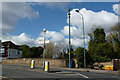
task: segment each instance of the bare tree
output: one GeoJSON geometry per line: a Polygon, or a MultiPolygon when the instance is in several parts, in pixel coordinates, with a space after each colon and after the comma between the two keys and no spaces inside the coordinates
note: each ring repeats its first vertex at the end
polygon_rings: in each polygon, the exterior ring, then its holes
{"type": "Polygon", "coordinates": [[[108,34],[106,38],[107,41],[113,45],[114,51],[116,55],[116,58],[120,58],[120,23],[117,24],[113,27],[111,29],[108,34]]]}
{"type": "Polygon", "coordinates": [[[60,50],[62,50],[61,46],[55,43],[49,42],[51,43],[46,44],[46,58],[51,58],[55,57],[55,58],[59,57],[62,51],[60,50]]]}

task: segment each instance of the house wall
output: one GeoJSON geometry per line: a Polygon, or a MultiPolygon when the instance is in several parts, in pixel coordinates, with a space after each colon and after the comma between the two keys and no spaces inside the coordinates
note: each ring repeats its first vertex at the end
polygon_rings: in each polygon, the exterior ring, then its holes
{"type": "Polygon", "coordinates": [[[5,52],[2,53],[2,57],[11,58],[21,58],[22,57],[22,53],[21,46],[17,45],[16,45],[10,41],[5,41],[7,42],[2,42],[2,45],[4,49],[5,47],[5,52]]]}
{"type": "Polygon", "coordinates": [[[8,54],[7,58],[21,58],[22,56],[22,51],[21,50],[13,49],[8,49],[8,54]]]}

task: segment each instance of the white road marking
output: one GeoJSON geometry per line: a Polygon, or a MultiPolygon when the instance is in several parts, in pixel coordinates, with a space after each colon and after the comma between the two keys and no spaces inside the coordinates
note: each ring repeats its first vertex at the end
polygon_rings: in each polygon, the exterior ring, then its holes
{"type": "Polygon", "coordinates": [[[81,74],[77,72],[75,72],[76,74],[82,76],[84,78],[90,78],[85,75],[81,74]]]}

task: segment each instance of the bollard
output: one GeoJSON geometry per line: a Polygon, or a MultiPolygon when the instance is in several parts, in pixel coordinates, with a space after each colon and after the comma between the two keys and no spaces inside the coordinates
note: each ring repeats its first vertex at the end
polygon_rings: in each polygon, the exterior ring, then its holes
{"type": "Polygon", "coordinates": [[[47,60],[45,63],[45,71],[49,71],[49,62],[47,60]]]}
{"type": "Polygon", "coordinates": [[[113,72],[113,66],[111,65],[105,65],[105,70],[112,70],[113,72]]]}
{"type": "Polygon", "coordinates": [[[35,68],[35,61],[33,59],[31,62],[31,67],[32,69],[35,68]]]}

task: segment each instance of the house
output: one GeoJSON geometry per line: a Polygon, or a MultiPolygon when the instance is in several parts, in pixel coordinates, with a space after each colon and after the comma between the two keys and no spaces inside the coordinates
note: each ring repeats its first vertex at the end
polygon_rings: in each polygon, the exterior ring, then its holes
{"type": "Polygon", "coordinates": [[[21,58],[22,56],[22,51],[21,46],[17,45],[16,45],[10,41],[5,41],[7,42],[2,42],[1,52],[0,50],[0,52],[3,58],[21,58]]]}

